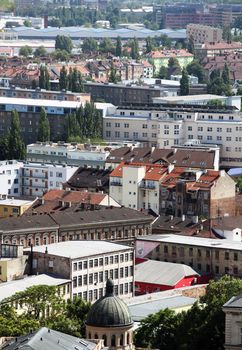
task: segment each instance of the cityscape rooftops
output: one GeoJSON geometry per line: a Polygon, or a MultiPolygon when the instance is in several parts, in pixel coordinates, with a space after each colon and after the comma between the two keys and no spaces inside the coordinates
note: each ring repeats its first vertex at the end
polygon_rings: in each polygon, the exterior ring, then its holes
{"type": "MultiPolygon", "coordinates": [[[[46,253],[46,250],[49,255],[59,256],[68,258],[75,259],[93,256],[104,254],[109,254],[114,252],[121,251],[130,250],[131,247],[124,245],[109,242],[105,241],[95,241],[91,240],[89,241],[85,240],[83,241],[69,241],[54,243],[47,245],[37,246],[33,247],[33,252],[42,253],[46,253]]],[[[24,250],[26,251],[30,251],[30,247],[24,250]]]]}
{"type": "Polygon", "coordinates": [[[153,51],[148,54],[149,57],[153,59],[160,58],[180,57],[193,57],[193,54],[192,54],[186,50],[182,49],[178,50],[169,50],[153,51]]]}

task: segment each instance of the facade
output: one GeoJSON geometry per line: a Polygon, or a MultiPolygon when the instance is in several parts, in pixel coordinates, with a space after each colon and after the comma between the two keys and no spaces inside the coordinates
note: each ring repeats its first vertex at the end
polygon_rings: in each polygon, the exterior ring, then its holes
{"type": "Polygon", "coordinates": [[[36,143],[27,145],[27,161],[32,162],[36,162],[58,164],[66,164],[72,166],[83,166],[95,168],[104,168],[106,158],[109,154],[109,152],[98,146],[92,146],[73,144],[61,142],[56,143],[48,142],[42,143],[36,143]]]}
{"type": "Polygon", "coordinates": [[[242,161],[240,154],[242,147],[242,139],[240,135],[242,128],[242,123],[241,112],[233,108],[224,106],[215,108],[217,107],[194,105],[175,105],[169,104],[165,105],[153,104],[148,106],[146,105],[127,105],[124,107],[117,107],[115,113],[106,115],[103,119],[103,137],[107,140],[117,141],[122,140],[138,141],[147,146],[154,146],[160,148],[170,148],[179,145],[183,145],[188,142],[192,145],[206,144],[206,146],[216,145],[220,147],[220,161],[223,166],[239,166],[242,161]]]}
{"type": "Polygon", "coordinates": [[[213,218],[225,215],[235,215],[235,182],[223,171],[201,170],[175,167],[172,164],[167,166],[155,164],[136,163],[126,164],[122,163],[116,167],[110,175],[110,195],[120,204],[130,208],[139,209],[151,209],[157,214],[163,213],[167,215],[174,215],[180,217],[187,215],[191,217],[206,217],[213,218]]]}
{"type": "Polygon", "coordinates": [[[37,274],[46,273],[50,273],[72,280],[71,293],[71,297],[73,298],[78,296],[87,301],[94,302],[105,295],[105,283],[108,278],[113,278],[114,284],[115,294],[123,298],[131,297],[133,294],[134,272],[133,273],[134,257],[133,248],[123,245],[100,241],[71,241],[67,242],[61,242],[49,245],[37,246],[33,248],[33,252],[32,273],[37,274]]]}
{"type": "Polygon", "coordinates": [[[104,297],[99,298],[90,310],[87,316],[86,327],[86,335],[87,339],[103,339],[104,345],[108,349],[119,350],[134,350],[133,339],[133,321],[129,310],[127,306],[116,294],[114,282],[110,279],[108,279],[106,285],[106,291],[104,297]]]}
{"type": "Polygon", "coordinates": [[[23,163],[15,160],[11,160],[7,161],[1,161],[0,164],[0,182],[1,186],[0,193],[1,195],[10,196],[19,196],[21,193],[21,168],[23,167],[23,163]]]}
{"type": "Polygon", "coordinates": [[[193,41],[194,44],[203,44],[205,43],[214,44],[222,41],[222,30],[223,29],[214,27],[197,24],[191,24],[187,25],[187,38],[193,41]]]}
{"type": "Polygon", "coordinates": [[[4,218],[14,216],[19,216],[23,214],[33,203],[33,201],[24,200],[12,198],[8,198],[7,196],[3,196],[2,199],[0,197],[0,218],[4,218]]]}
{"type": "Polygon", "coordinates": [[[219,42],[221,43],[211,44],[207,44],[207,43],[199,45],[200,46],[196,47],[196,52],[201,58],[206,57],[211,57],[215,58],[217,56],[226,55],[230,54],[235,55],[236,53],[240,53],[242,50],[242,43],[238,42],[233,42],[229,43],[225,42],[219,42]]]}
{"type": "Polygon", "coordinates": [[[223,305],[223,310],[225,314],[225,342],[224,346],[225,350],[233,350],[242,349],[242,329],[241,325],[242,307],[242,299],[241,295],[237,295],[239,296],[233,296],[228,302],[223,305]]]}
{"type": "Polygon", "coordinates": [[[97,210],[89,210],[63,211],[47,214],[31,215],[14,218],[0,219],[0,241],[6,244],[19,244],[25,247],[32,245],[36,246],[49,244],[57,242],[77,240],[105,240],[122,243],[132,243],[137,236],[151,234],[151,225],[153,221],[153,217],[145,213],[126,208],[114,208],[110,207],[97,210]]]}
{"type": "Polygon", "coordinates": [[[22,278],[23,276],[26,272],[27,262],[27,258],[23,253],[23,247],[21,246],[5,244],[1,244],[0,247],[0,281],[2,282],[6,282],[17,279],[22,278]]]}
{"type": "Polygon", "coordinates": [[[135,294],[140,295],[168,290],[185,287],[188,287],[197,283],[198,275],[196,271],[189,266],[182,264],[176,264],[167,262],[151,260],[147,260],[137,264],[135,267],[135,294]]]}
{"type": "Polygon", "coordinates": [[[242,252],[241,244],[238,242],[233,242],[225,240],[220,240],[208,238],[189,237],[185,236],[170,234],[163,234],[161,235],[153,235],[145,237],[141,237],[136,240],[136,258],[146,258],[156,260],[185,264],[190,266],[198,273],[202,276],[209,276],[213,278],[218,278],[226,274],[241,278],[242,272],[241,256],[242,252]]]}
{"type": "MultiPolygon", "coordinates": [[[[82,102],[74,101],[67,101],[47,100],[22,98],[0,97],[0,136],[6,135],[8,128],[9,130],[11,119],[11,114],[14,109],[18,111],[23,140],[27,144],[38,141],[38,129],[41,107],[45,109],[50,123],[51,137],[52,140],[61,140],[65,134],[65,115],[74,112],[82,105],[82,102]]],[[[95,104],[96,108],[104,114],[106,113],[107,109],[112,107],[112,105],[101,103],[95,104]]]]}
{"type": "Polygon", "coordinates": [[[39,163],[25,163],[23,167],[21,176],[22,180],[21,187],[22,185],[22,194],[25,196],[41,196],[49,190],[62,188],[62,184],[69,180],[70,177],[75,173],[78,168],[74,166],[58,165],[51,165],[39,163]]]}
{"type": "Polygon", "coordinates": [[[158,74],[159,72],[161,67],[167,67],[170,58],[176,58],[178,61],[181,68],[184,68],[193,61],[193,54],[192,54],[187,51],[183,49],[179,50],[171,50],[153,51],[148,54],[149,61],[153,64],[154,68],[154,74],[158,74]]]}

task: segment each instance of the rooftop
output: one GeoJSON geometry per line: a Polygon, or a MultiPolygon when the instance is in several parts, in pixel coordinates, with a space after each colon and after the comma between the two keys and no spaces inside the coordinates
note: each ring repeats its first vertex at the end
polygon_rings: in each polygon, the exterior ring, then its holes
{"type": "Polygon", "coordinates": [[[19,199],[13,198],[7,198],[5,199],[0,199],[0,207],[1,205],[8,206],[23,206],[30,205],[34,202],[32,201],[19,199]]]}
{"type": "Polygon", "coordinates": [[[227,98],[227,96],[214,95],[210,94],[202,94],[200,95],[195,95],[179,96],[175,96],[159,97],[155,97],[156,103],[159,99],[161,102],[165,101],[168,103],[183,103],[197,101],[210,101],[215,99],[222,100],[226,100],[227,98]]]}
{"type": "Polygon", "coordinates": [[[185,277],[194,276],[198,275],[196,271],[195,271],[189,266],[183,264],[179,264],[160,261],[152,260],[147,260],[147,261],[140,263],[135,266],[135,281],[138,282],[163,285],[170,286],[174,286],[185,277]]]}
{"type": "Polygon", "coordinates": [[[242,296],[241,294],[237,296],[234,296],[227,302],[223,305],[223,308],[233,308],[237,309],[238,308],[242,308],[242,296]]]}
{"type": "Polygon", "coordinates": [[[163,243],[176,244],[192,246],[212,248],[219,249],[226,249],[233,250],[242,251],[242,246],[240,242],[232,242],[225,239],[221,240],[214,239],[210,238],[205,238],[186,236],[171,234],[163,234],[161,235],[151,235],[147,236],[137,237],[137,241],[142,241],[159,242],[163,243]]]}
{"type": "MultiPolygon", "coordinates": [[[[76,259],[99,255],[104,254],[109,254],[115,252],[123,251],[132,249],[131,247],[119,244],[109,242],[105,241],[97,241],[89,240],[91,241],[84,240],[86,241],[68,241],[55,243],[47,245],[37,246],[33,247],[33,252],[46,253],[46,249],[49,255],[53,255],[72,259],[76,259]]],[[[24,250],[26,251],[30,251],[30,247],[24,250]]]]}
{"type": "Polygon", "coordinates": [[[40,285],[57,286],[70,282],[70,280],[49,275],[45,274],[38,274],[40,275],[33,276],[29,276],[22,279],[16,280],[15,280],[8,282],[0,283],[0,302],[1,302],[6,298],[8,298],[12,296],[17,292],[21,292],[30,287],[40,285]]]}

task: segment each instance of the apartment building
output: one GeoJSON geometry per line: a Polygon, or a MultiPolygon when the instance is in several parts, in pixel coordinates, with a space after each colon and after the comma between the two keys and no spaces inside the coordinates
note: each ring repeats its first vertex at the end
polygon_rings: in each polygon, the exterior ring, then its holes
{"type": "Polygon", "coordinates": [[[106,140],[112,140],[116,141],[123,140],[138,141],[147,146],[162,148],[170,148],[175,146],[187,144],[194,145],[204,144],[207,146],[216,145],[220,147],[220,159],[223,165],[229,167],[241,165],[242,137],[241,138],[242,124],[242,115],[240,111],[232,107],[223,106],[219,107],[194,105],[179,105],[169,104],[163,105],[157,104],[128,105],[117,107],[114,113],[106,115],[103,119],[103,135],[106,140]]]}
{"type": "Polygon", "coordinates": [[[62,184],[69,180],[79,167],[72,166],[47,164],[39,163],[25,163],[21,170],[21,179],[22,195],[27,196],[41,196],[49,190],[54,189],[62,189],[62,184]]]}
{"type": "Polygon", "coordinates": [[[23,163],[15,160],[9,160],[5,161],[1,161],[0,164],[0,185],[1,183],[0,193],[1,195],[10,196],[19,196],[21,193],[21,168],[23,167],[23,163]]]}
{"type": "Polygon", "coordinates": [[[82,145],[59,142],[58,143],[48,142],[40,143],[42,142],[38,142],[33,144],[27,145],[27,161],[32,162],[38,162],[58,164],[66,164],[72,166],[79,166],[97,168],[104,168],[106,159],[110,152],[104,149],[104,147],[88,145],[82,145]]]}
{"type": "Polygon", "coordinates": [[[74,207],[72,211],[57,211],[53,213],[46,214],[32,215],[8,218],[0,220],[0,242],[7,244],[19,244],[25,247],[32,245],[36,246],[49,244],[57,242],[67,241],[90,240],[102,240],[130,244],[133,242],[136,236],[151,234],[151,225],[154,218],[146,213],[122,207],[118,208],[109,207],[97,210],[79,210],[74,207]]]}
{"type": "MultiPolygon", "coordinates": [[[[23,246],[12,245],[8,244],[0,244],[0,281],[3,282],[11,281],[12,280],[21,278],[26,274],[27,262],[27,256],[23,254],[23,246]]],[[[1,287],[2,283],[0,283],[1,287]]]]}
{"type": "Polygon", "coordinates": [[[236,297],[235,294],[232,298],[223,305],[223,310],[225,314],[225,342],[224,346],[225,350],[231,350],[242,349],[242,329],[240,319],[241,321],[242,311],[242,299],[241,295],[237,295],[236,297]]]}
{"type": "Polygon", "coordinates": [[[174,165],[165,166],[156,164],[134,163],[128,164],[122,163],[116,167],[110,175],[110,195],[120,204],[130,208],[139,209],[151,209],[157,214],[163,213],[167,215],[174,215],[180,217],[187,215],[191,217],[207,217],[211,218],[219,216],[235,214],[235,183],[224,171],[202,170],[174,167],[174,165]]]}
{"type": "Polygon", "coordinates": [[[93,302],[105,295],[105,288],[107,279],[110,278],[114,281],[114,289],[115,295],[124,298],[133,297],[134,270],[134,248],[127,246],[109,242],[97,241],[70,241],[68,242],[61,242],[49,245],[38,246],[33,248],[33,273],[51,273],[72,281],[71,292],[71,297],[79,296],[86,301],[93,302]]]}
{"type": "MultiPolygon", "coordinates": [[[[11,112],[16,109],[19,115],[21,131],[24,142],[28,144],[38,141],[38,128],[41,108],[43,107],[47,113],[50,125],[51,137],[52,140],[61,140],[65,134],[65,129],[66,121],[65,117],[67,114],[75,112],[82,104],[82,102],[76,101],[64,101],[37,99],[22,98],[0,97],[0,137],[5,135],[10,127],[11,119],[11,112]]],[[[105,114],[108,108],[112,108],[112,105],[103,103],[96,103],[95,106],[103,114],[105,114]]]]}
{"type": "Polygon", "coordinates": [[[192,40],[194,44],[203,44],[205,43],[214,44],[222,41],[222,32],[223,32],[221,28],[214,27],[202,25],[200,24],[188,24],[186,29],[187,35],[188,40],[192,40]]]}
{"type": "Polygon", "coordinates": [[[170,234],[163,234],[136,238],[136,258],[146,258],[163,261],[186,264],[190,266],[201,275],[210,275],[213,277],[218,278],[225,274],[227,274],[241,278],[242,276],[242,248],[240,242],[232,242],[225,239],[221,240],[178,235],[170,234]]]}
{"type": "Polygon", "coordinates": [[[0,218],[4,218],[14,216],[18,216],[23,214],[33,203],[33,201],[13,198],[8,198],[8,196],[6,195],[0,195],[0,218]]]}

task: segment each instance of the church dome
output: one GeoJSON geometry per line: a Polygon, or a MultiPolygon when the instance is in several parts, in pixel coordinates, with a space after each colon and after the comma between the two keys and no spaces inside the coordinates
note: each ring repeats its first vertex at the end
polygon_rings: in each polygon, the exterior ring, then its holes
{"type": "Polygon", "coordinates": [[[105,296],[96,301],[91,308],[88,314],[86,323],[88,326],[99,327],[123,327],[132,325],[133,323],[129,310],[126,304],[118,297],[113,294],[114,285],[112,280],[108,278],[106,285],[106,292],[105,296]]]}

